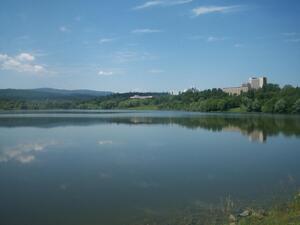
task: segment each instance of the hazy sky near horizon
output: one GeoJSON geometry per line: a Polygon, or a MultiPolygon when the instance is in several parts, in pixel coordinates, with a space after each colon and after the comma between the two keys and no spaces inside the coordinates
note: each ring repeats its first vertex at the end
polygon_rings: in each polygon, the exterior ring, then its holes
{"type": "Polygon", "coordinates": [[[106,90],[123,92],[128,91],[156,91],[181,90],[194,86],[200,89],[240,85],[251,76],[265,75],[272,83],[300,85],[300,0],[294,0],[125,0],[63,0],[34,1],[0,0],[0,88],[29,88],[48,87],[70,89],[83,89],[106,90]]]}

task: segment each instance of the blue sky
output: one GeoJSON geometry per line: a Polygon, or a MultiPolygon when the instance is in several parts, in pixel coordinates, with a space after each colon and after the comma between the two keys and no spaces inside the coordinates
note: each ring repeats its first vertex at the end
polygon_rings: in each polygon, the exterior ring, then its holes
{"type": "Polygon", "coordinates": [[[300,69],[300,1],[296,0],[159,0],[94,0],[79,1],[73,0],[30,1],[0,0],[0,88],[27,88],[48,87],[70,89],[86,89],[120,91],[158,91],[181,90],[194,86],[200,89],[238,85],[252,76],[266,75],[271,83],[299,85],[300,69]]]}

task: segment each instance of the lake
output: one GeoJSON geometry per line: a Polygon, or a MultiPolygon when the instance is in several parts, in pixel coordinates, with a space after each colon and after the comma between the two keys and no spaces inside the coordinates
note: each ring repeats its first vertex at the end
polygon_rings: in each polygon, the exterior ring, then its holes
{"type": "Polygon", "coordinates": [[[288,198],[300,185],[300,116],[281,116],[257,114],[233,114],[144,111],[53,111],[25,112],[0,112],[0,225],[52,225],[56,224],[73,225],[92,225],[101,224],[105,225],[188,224],[216,224],[222,220],[222,213],[228,209],[239,210],[248,206],[266,206],[277,200],[288,198]]]}

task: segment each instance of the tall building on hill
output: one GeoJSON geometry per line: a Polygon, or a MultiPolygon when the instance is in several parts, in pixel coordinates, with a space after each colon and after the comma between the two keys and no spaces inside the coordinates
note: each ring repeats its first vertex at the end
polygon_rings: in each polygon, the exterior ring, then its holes
{"type": "Polygon", "coordinates": [[[243,92],[247,92],[252,89],[255,90],[259,89],[263,87],[267,84],[267,78],[265,77],[250,77],[248,82],[247,83],[243,83],[241,86],[237,87],[230,87],[221,89],[226,93],[230,93],[228,94],[235,95],[233,94],[239,95],[243,92]]]}
{"type": "Polygon", "coordinates": [[[261,88],[265,85],[267,84],[267,78],[265,77],[250,77],[249,80],[250,87],[253,89],[257,89],[261,88]]]}

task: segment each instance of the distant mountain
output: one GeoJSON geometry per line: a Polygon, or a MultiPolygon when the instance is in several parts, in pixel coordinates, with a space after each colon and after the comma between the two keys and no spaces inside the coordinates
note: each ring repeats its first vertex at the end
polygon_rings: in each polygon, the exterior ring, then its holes
{"type": "Polygon", "coordinates": [[[0,89],[0,99],[8,99],[17,100],[15,99],[24,100],[48,100],[46,99],[53,100],[74,100],[72,99],[80,100],[80,99],[84,100],[91,99],[97,97],[107,96],[113,94],[112,92],[104,91],[84,90],[86,89],[78,90],[66,90],[62,89],[44,88],[39,88],[37,89],[0,89]]]}

